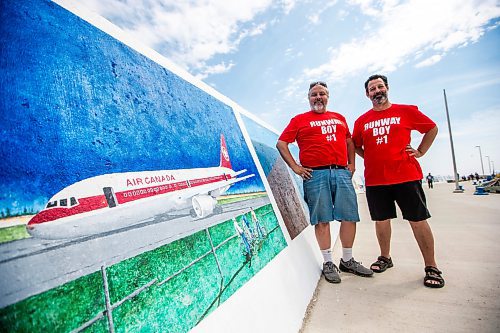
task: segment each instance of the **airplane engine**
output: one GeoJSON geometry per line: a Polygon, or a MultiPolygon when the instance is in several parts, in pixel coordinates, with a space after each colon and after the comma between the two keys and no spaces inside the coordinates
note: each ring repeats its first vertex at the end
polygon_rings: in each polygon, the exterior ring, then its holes
{"type": "Polygon", "coordinates": [[[203,218],[213,213],[215,207],[217,202],[214,198],[208,195],[197,195],[192,198],[192,205],[197,217],[202,218],[203,218]]]}

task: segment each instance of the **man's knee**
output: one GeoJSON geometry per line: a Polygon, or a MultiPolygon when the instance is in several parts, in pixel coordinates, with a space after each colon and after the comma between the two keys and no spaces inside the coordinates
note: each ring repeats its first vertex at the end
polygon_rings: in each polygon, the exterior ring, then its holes
{"type": "Polygon", "coordinates": [[[315,225],[315,229],[318,231],[322,231],[329,230],[330,226],[329,223],[322,223],[320,222],[315,225]]]}
{"type": "Polygon", "coordinates": [[[419,232],[424,234],[432,232],[431,231],[430,226],[427,221],[428,220],[422,220],[420,221],[409,221],[411,227],[413,231],[419,232]]]}

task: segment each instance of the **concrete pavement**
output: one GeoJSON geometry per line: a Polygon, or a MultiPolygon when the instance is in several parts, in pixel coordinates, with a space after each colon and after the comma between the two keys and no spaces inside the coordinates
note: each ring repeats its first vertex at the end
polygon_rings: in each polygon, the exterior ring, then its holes
{"type": "MultiPolygon", "coordinates": [[[[465,193],[452,193],[456,184],[438,183],[431,189],[424,185],[431,217],[429,221],[435,238],[436,261],[446,281],[445,287],[441,289],[431,289],[423,286],[424,266],[421,255],[408,223],[400,218],[392,221],[392,246],[391,251],[394,267],[371,278],[364,278],[341,272],[342,283],[337,285],[326,282],[323,277],[319,280],[317,288],[306,313],[301,333],[343,332],[462,332],[466,333],[500,332],[500,194],[492,194],[483,196],[473,195],[474,187],[471,182],[460,183],[465,188],[465,193]]],[[[373,224],[370,220],[365,195],[358,194],[361,221],[358,225],[357,235],[354,247],[354,257],[368,267],[380,255],[373,224]]],[[[337,266],[341,253],[341,246],[339,240],[334,247],[334,256],[337,266]]]]}

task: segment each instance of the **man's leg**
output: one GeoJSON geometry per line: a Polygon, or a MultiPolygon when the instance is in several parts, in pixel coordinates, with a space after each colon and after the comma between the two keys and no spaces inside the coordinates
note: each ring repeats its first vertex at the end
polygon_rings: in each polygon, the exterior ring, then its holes
{"type": "Polygon", "coordinates": [[[341,242],[343,248],[352,248],[354,242],[356,230],[356,223],[346,221],[342,221],[344,222],[341,222],[340,230],[339,234],[341,242]]]}
{"type": "Polygon", "coordinates": [[[317,223],[315,226],[315,233],[318,245],[319,245],[320,250],[324,250],[331,249],[331,241],[330,224],[328,223],[317,223]]]}
{"type": "Polygon", "coordinates": [[[339,267],[341,271],[346,272],[352,273],[361,276],[368,277],[373,275],[373,271],[365,267],[359,262],[355,260],[352,254],[352,249],[355,237],[356,231],[356,223],[348,221],[342,221],[341,223],[339,235],[341,240],[343,253],[342,258],[340,261],[339,267]]]}
{"type": "Polygon", "coordinates": [[[424,259],[426,275],[424,279],[424,285],[428,287],[436,288],[440,288],[444,286],[445,282],[441,275],[443,273],[438,270],[434,255],[434,240],[432,232],[427,220],[422,220],[424,221],[414,222],[410,221],[410,225],[416,239],[421,252],[424,259]]]}
{"type": "Polygon", "coordinates": [[[376,234],[380,249],[381,256],[388,258],[390,258],[390,246],[392,230],[391,225],[391,221],[392,220],[388,219],[383,221],[376,221],[375,224],[376,234]]]}
{"type": "Polygon", "coordinates": [[[434,254],[434,240],[432,232],[427,220],[426,220],[416,222],[410,221],[410,225],[421,252],[424,260],[425,266],[430,266],[437,267],[436,264],[434,254]]]}
{"type": "Polygon", "coordinates": [[[319,223],[315,225],[315,232],[316,238],[324,259],[323,268],[322,272],[325,277],[326,281],[333,283],[340,283],[341,281],[340,277],[338,273],[338,268],[333,262],[331,256],[331,242],[330,223],[319,223]]]}
{"type": "Polygon", "coordinates": [[[390,219],[379,221],[375,221],[375,226],[376,234],[380,249],[380,255],[374,263],[370,267],[374,272],[379,273],[383,272],[387,269],[393,267],[392,260],[390,254],[390,247],[392,231],[390,219]]]}

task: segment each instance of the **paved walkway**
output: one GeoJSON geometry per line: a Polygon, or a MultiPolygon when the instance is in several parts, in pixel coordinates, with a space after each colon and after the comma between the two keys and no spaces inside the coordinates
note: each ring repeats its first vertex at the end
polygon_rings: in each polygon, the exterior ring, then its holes
{"type": "MultiPolygon", "coordinates": [[[[342,272],[342,284],[334,285],[320,279],[314,296],[308,308],[301,333],[342,332],[460,332],[468,333],[500,332],[500,194],[492,194],[483,196],[473,195],[474,187],[469,181],[464,185],[465,193],[452,193],[456,184],[439,183],[429,190],[425,189],[432,217],[429,221],[434,234],[436,247],[436,259],[446,281],[446,286],[441,289],[430,289],[423,286],[424,264],[408,223],[399,218],[392,221],[392,255],[394,267],[371,278],[363,278],[342,272]]],[[[365,195],[361,194],[359,198],[361,220],[359,224],[354,249],[354,257],[368,266],[375,260],[379,253],[373,224],[370,220],[365,195]]],[[[341,252],[339,241],[335,246],[334,256],[338,262],[341,252]]]]}

